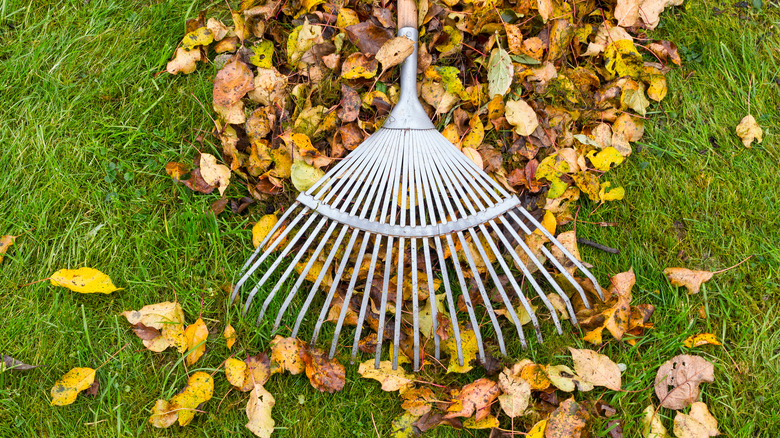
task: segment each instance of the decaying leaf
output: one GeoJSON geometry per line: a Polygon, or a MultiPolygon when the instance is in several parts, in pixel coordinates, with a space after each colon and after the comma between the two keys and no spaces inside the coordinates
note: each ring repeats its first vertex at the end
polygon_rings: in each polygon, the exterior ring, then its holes
{"type": "Polygon", "coordinates": [[[664,426],[661,419],[652,403],[644,409],[644,416],[642,422],[642,434],[643,438],[670,438],[667,430],[664,426]]]}
{"type": "Polygon", "coordinates": [[[76,399],[78,394],[91,386],[95,379],[96,370],[91,368],[73,368],[64,375],[55,384],[51,390],[51,400],[50,404],[53,406],[62,406],[72,404],[76,399]]]}
{"type": "Polygon", "coordinates": [[[230,357],[225,362],[225,374],[226,378],[230,384],[238,388],[243,388],[247,374],[247,364],[243,361],[230,357]]]}
{"type": "Polygon", "coordinates": [[[123,288],[116,288],[109,277],[96,269],[84,267],[73,270],[67,269],[62,269],[57,271],[51,275],[50,279],[51,285],[65,287],[72,291],[80,293],[102,293],[107,294],[119,290],[123,288]]]}
{"type": "Polygon", "coordinates": [[[383,70],[387,70],[389,68],[399,64],[404,61],[407,57],[413,53],[414,49],[414,43],[408,38],[404,36],[398,36],[386,41],[377,52],[374,58],[381,63],[383,70]]]}
{"type": "Polygon", "coordinates": [[[185,426],[191,422],[197,408],[212,398],[214,384],[213,379],[208,373],[202,372],[195,372],[189,378],[186,386],[181,392],[173,396],[169,402],[169,406],[170,410],[176,412],[178,420],[180,426],[185,426]]]}
{"type": "Polygon", "coordinates": [[[236,332],[234,328],[233,328],[231,324],[227,324],[223,332],[223,337],[225,338],[228,349],[231,350],[236,341],[236,332]]]}
{"type": "MultiPolygon", "coordinates": [[[[267,354],[263,352],[254,356],[248,356],[244,361],[246,367],[244,371],[243,386],[237,387],[240,391],[245,392],[251,391],[256,385],[264,385],[270,377],[271,373],[271,363],[267,354]]],[[[240,366],[234,364],[235,370],[233,371],[237,373],[240,366]]],[[[240,377],[234,377],[236,382],[241,381],[240,377]]]]}
{"type": "Polygon", "coordinates": [[[2,263],[4,257],[11,245],[13,245],[15,240],[17,236],[5,235],[0,237],[0,263],[2,263]]]}
{"type": "Polygon", "coordinates": [[[687,288],[689,294],[695,294],[699,292],[702,284],[711,279],[714,273],[709,271],[690,270],[686,268],[665,268],[664,273],[672,284],[675,286],[683,286],[687,288]]]}
{"type": "Polygon", "coordinates": [[[574,401],[574,398],[569,398],[560,404],[558,408],[551,413],[544,430],[544,438],[579,438],[585,430],[589,417],[587,410],[582,406],[574,401]]]}
{"type": "Polygon", "coordinates": [[[248,66],[241,60],[239,56],[234,56],[223,68],[218,71],[214,80],[213,95],[213,100],[215,104],[225,107],[230,107],[242,98],[248,92],[254,89],[254,76],[248,66]]]}
{"type": "Polygon", "coordinates": [[[399,390],[402,392],[413,387],[413,376],[407,374],[403,368],[399,367],[395,370],[392,369],[392,362],[388,361],[381,361],[378,369],[374,369],[374,359],[369,359],[359,365],[358,373],[364,378],[376,380],[381,383],[382,390],[387,391],[395,391],[399,390]]]}
{"type": "Polygon", "coordinates": [[[447,372],[461,373],[465,373],[473,369],[471,361],[475,359],[479,349],[474,331],[469,329],[460,332],[463,360],[463,365],[459,365],[457,349],[457,342],[454,336],[450,336],[447,340],[446,345],[447,350],[450,356],[447,372]]]}
{"type": "Polygon", "coordinates": [[[716,335],[711,333],[702,333],[700,334],[694,335],[687,338],[683,343],[684,346],[688,348],[693,348],[705,345],[722,345],[722,343],[718,341],[716,335]]]}
{"type": "Polygon", "coordinates": [[[2,362],[2,368],[0,368],[0,372],[7,370],[25,371],[39,367],[41,365],[30,365],[16,359],[10,356],[4,354],[0,354],[0,359],[2,362]]]}
{"type": "Polygon", "coordinates": [[[179,73],[188,74],[195,71],[197,62],[204,60],[200,48],[188,49],[181,47],[176,50],[175,57],[167,64],[166,69],[167,72],[174,75],[179,73]]]}
{"type": "Polygon", "coordinates": [[[275,421],[272,419],[271,411],[275,403],[275,398],[258,383],[250,393],[246,408],[246,413],[248,420],[246,427],[254,434],[259,437],[266,438],[270,437],[274,430],[275,421]]]}
{"type": "Polygon", "coordinates": [[[720,434],[717,428],[717,421],[710,413],[705,403],[701,402],[694,402],[691,406],[689,414],[678,412],[674,420],[674,426],[673,430],[674,434],[677,438],[709,438],[720,434]]]}
{"type": "Polygon", "coordinates": [[[538,118],[536,113],[530,105],[523,100],[510,100],[505,105],[506,119],[511,125],[515,126],[515,131],[520,135],[527,136],[532,134],[539,124],[538,118]]]}
{"type": "Polygon", "coordinates": [[[602,386],[617,391],[621,390],[621,372],[618,366],[609,358],[592,350],[584,349],[576,349],[569,347],[574,363],[574,368],[577,375],[583,380],[597,386],[602,386]]]}
{"type": "Polygon", "coordinates": [[[205,153],[200,156],[200,173],[204,181],[211,186],[217,186],[221,196],[222,196],[230,183],[231,171],[227,166],[217,163],[216,159],[217,158],[210,154],[205,153]]]}
{"type": "Polygon", "coordinates": [[[736,133],[742,140],[744,146],[749,148],[754,140],[758,143],[762,143],[763,137],[763,131],[753,116],[749,114],[742,119],[736,128],[736,133]]]}
{"type": "Polygon", "coordinates": [[[151,351],[160,352],[172,346],[182,353],[187,349],[187,342],[184,335],[184,315],[181,307],[178,302],[164,302],[145,306],[141,309],[136,311],[126,311],[122,313],[131,325],[139,328],[134,330],[142,340],[144,345],[151,351]],[[157,336],[151,336],[156,333],[147,329],[149,328],[156,330],[157,336]],[[141,324],[145,327],[137,327],[141,324]]]}
{"type": "Polygon", "coordinates": [[[305,369],[305,365],[301,357],[301,350],[306,347],[303,342],[295,338],[290,337],[286,338],[277,335],[271,342],[271,357],[270,357],[272,373],[282,373],[287,371],[294,375],[302,373],[305,369]]]}
{"type": "Polygon", "coordinates": [[[331,393],[342,390],[345,383],[345,367],[335,358],[329,359],[323,351],[313,347],[309,347],[301,350],[300,354],[305,366],[306,375],[309,379],[312,386],[321,391],[331,393]]]}
{"type": "Polygon", "coordinates": [[[510,417],[514,418],[523,414],[528,406],[531,395],[531,385],[520,376],[513,373],[511,369],[505,368],[499,376],[499,387],[503,393],[498,398],[499,402],[504,413],[510,417]]]}
{"type": "Polygon", "coordinates": [[[698,356],[688,355],[678,355],[661,365],[657,373],[655,381],[655,392],[660,401],[661,406],[677,410],[685,408],[697,400],[699,396],[699,384],[703,382],[714,382],[714,369],[713,364],[698,356]]]}
{"type": "Polygon", "coordinates": [[[174,424],[178,418],[178,412],[173,410],[168,401],[163,399],[158,399],[155,404],[152,410],[152,414],[149,421],[155,428],[167,428],[174,424]]]}
{"type": "Polygon", "coordinates": [[[455,403],[448,408],[448,413],[443,418],[470,417],[476,413],[475,420],[479,421],[488,416],[490,412],[490,407],[493,401],[497,398],[501,391],[497,383],[487,378],[481,378],[469,384],[465,385],[455,398],[455,403]]]}
{"type": "Polygon", "coordinates": [[[186,357],[186,363],[190,366],[196,362],[205,352],[205,342],[209,333],[205,323],[200,317],[196,322],[188,326],[185,330],[184,334],[187,344],[187,351],[192,350],[186,357]]]}
{"type": "MultiPolygon", "coordinates": [[[[421,416],[426,414],[432,410],[432,404],[437,400],[432,390],[426,387],[421,388],[405,389],[401,390],[401,397],[403,401],[401,407],[412,415],[417,416],[421,416]]],[[[384,390],[384,385],[385,381],[382,381],[384,390]]]]}

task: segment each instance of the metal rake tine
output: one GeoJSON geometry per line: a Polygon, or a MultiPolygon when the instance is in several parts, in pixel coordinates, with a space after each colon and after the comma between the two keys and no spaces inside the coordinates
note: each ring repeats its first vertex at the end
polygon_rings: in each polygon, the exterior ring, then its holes
{"type": "MultiPolygon", "coordinates": [[[[552,318],[557,330],[558,334],[562,334],[562,328],[556,311],[535,279],[530,271],[514,249],[514,246],[509,245],[510,250],[507,251],[524,274],[541,300],[550,312],[552,318]]],[[[514,230],[505,218],[502,215],[499,219],[510,232],[512,236],[518,243],[530,259],[538,262],[530,249],[514,230]]]]}
{"type": "MultiPolygon", "coordinates": [[[[437,235],[434,239],[436,244],[436,248],[440,262],[440,268],[442,272],[442,281],[445,291],[445,295],[447,299],[455,341],[459,365],[464,366],[464,358],[462,348],[462,342],[460,334],[460,330],[452,292],[446,267],[446,261],[443,254],[441,238],[437,235]]],[[[451,253],[451,258],[455,255],[451,253]]]]}
{"type": "Polygon", "coordinates": [[[398,358],[400,347],[400,340],[403,299],[403,275],[405,239],[404,237],[399,238],[398,263],[398,276],[396,288],[397,289],[396,293],[395,314],[394,342],[392,360],[392,368],[393,370],[397,369],[398,363],[398,358]]]}
{"type": "MultiPolygon", "coordinates": [[[[577,326],[578,324],[577,318],[570,301],[569,297],[567,295],[544,267],[542,263],[531,253],[529,253],[530,249],[526,246],[524,242],[519,243],[529,255],[529,259],[536,265],[539,271],[558,294],[564,302],[569,313],[573,325],[577,326]]],[[[520,219],[515,215],[512,215],[519,223],[520,219]]]]}
{"type": "Polygon", "coordinates": [[[336,348],[338,344],[339,335],[346,317],[347,312],[350,306],[352,294],[355,285],[358,279],[359,274],[370,238],[370,232],[365,232],[358,255],[354,269],[347,289],[342,307],[336,324],[329,354],[330,360],[334,357],[336,348]]]}
{"type": "Polygon", "coordinates": [[[387,304],[387,299],[389,292],[389,282],[391,271],[392,262],[393,236],[388,236],[387,251],[385,262],[385,272],[383,280],[383,284],[377,332],[377,342],[375,354],[375,367],[378,368],[381,361],[381,347],[384,334],[385,317],[387,304]]]}
{"type": "Polygon", "coordinates": [[[541,246],[541,251],[545,256],[567,280],[571,285],[578,293],[581,298],[586,309],[590,309],[591,307],[589,302],[583,289],[576,281],[566,269],[552,254],[545,246],[541,246]]]}
{"type": "MultiPolygon", "coordinates": [[[[244,264],[239,271],[240,272],[239,277],[242,277],[246,272],[250,265],[251,266],[255,259],[260,253],[264,247],[282,225],[289,215],[300,206],[300,203],[296,201],[293,205],[289,207],[278,221],[266,235],[244,264]]],[[[305,210],[309,210],[305,206],[301,213],[305,214],[305,210]]]]}
{"type": "MultiPolygon", "coordinates": [[[[413,330],[413,371],[419,371],[420,365],[419,361],[420,355],[419,323],[418,282],[417,257],[417,239],[413,238],[410,241],[411,272],[412,278],[412,308],[413,330]]],[[[411,169],[407,168],[407,177],[410,181],[411,185],[408,190],[410,215],[409,216],[411,228],[416,226],[416,221],[415,206],[422,203],[422,199],[416,199],[415,195],[420,189],[420,182],[418,181],[419,171],[416,170],[418,166],[416,158],[419,153],[419,148],[416,144],[412,144],[412,153],[409,161],[412,162],[411,169]]],[[[421,221],[423,214],[421,212],[421,221]]]]}
{"type": "MultiPolygon", "coordinates": [[[[284,248],[281,253],[265,273],[261,279],[250,292],[244,305],[243,313],[246,314],[254,297],[260,288],[280,264],[302,236],[303,236],[310,225],[318,217],[315,215],[311,215],[304,225],[300,228],[292,239],[284,248]]],[[[320,222],[315,228],[314,236],[317,234],[327,219],[323,217],[320,222]]],[[[307,243],[303,250],[305,250],[314,238],[313,236],[306,240],[307,243]]]]}
{"type": "Polygon", "coordinates": [[[485,364],[486,358],[481,333],[479,327],[479,322],[474,311],[474,307],[471,301],[467,285],[457,257],[456,249],[451,236],[447,235],[446,237],[448,245],[450,249],[451,259],[461,288],[462,294],[477,342],[481,362],[485,364]]]}
{"type": "MultiPolygon", "coordinates": [[[[317,278],[313,284],[308,295],[299,312],[293,328],[292,335],[293,337],[297,337],[298,331],[308,309],[318,290],[319,286],[324,278],[333,260],[337,253],[341,242],[349,229],[349,225],[344,225],[341,230],[334,245],[329,253],[317,278]]],[[[277,320],[281,321],[281,310],[277,320]]],[[[336,284],[335,279],[334,280],[334,284],[336,284]]]]}
{"type": "MultiPolygon", "coordinates": [[[[331,303],[338,285],[340,281],[345,269],[349,262],[352,248],[360,232],[358,229],[354,229],[347,245],[333,281],[315,326],[311,341],[312,346],[316,342],[317,338],[325,319],[329,311],[331,303]]],[[[342,309],[348,305],[345,296],[345,300],[342,309]]]]}
{"type": "MultiPolygon", "coordinates": [[[[370,293],[373,281],[374,271],[376,266],[381,244],[381,240],[382,236],[377,234],[375,239],[371,262],[367,274],[366,284],[364,290],[364,294],[358,318],[351,356],[351,360],[353,364],[356,357],[363,324],[368,304],[370,297],[370,293]]],[[[336,347],[333,345],[332,350],[336,347]]]]}
{"type": "MultiPolygon", "coordinates": [[[[554,238],[550,232],[546,229],[532,216],[525,209],[521,208],[520,212],[556,246],[562,253],[566,255],[569,260],[588,278],[591,280],[595,288],[600,299],[604,300],[603,292],[598,282],[589,270],[566,249],[558,240],[554,238]]],[[[517,222],[522,224],[522,222],[511,210],[509,214],[514,216],[517,222]]]]}
{"type": "MultiPolygon", "coordinates": [[[[230,303],[232,304],[236,297],[240,289],[243,285],[259,267],[262,263],[276,248],[293,229],[296,224],[300,221],[309,210],[308,207],[305,207],[280,234],[274,241],[270,247],[263,252],[259,259],[255,260],[251,267],[245,271],[236,285],[231,296],[230,303]]],[[[272,229],[273,233],[269,232],[264,240],[271,238],[278,228],[283,223],[280,219],[272,229]]],[[[253,255],[258,253],[263,247],[262,243],[255,251],[253,255]]],[[[288,215],[293,209],[288,209],[288,215]]],[[[250,264],[249,260],[245,265],[246,266],[250,264]]]]}
{"type": "Polygon", "coordinates": [[[437,314],[438,310],[437,306],[438,302],[434,285],[434,281],[435,281],[432,270],[431,258],[428,238],[424,238],[422,244],[425,258],[427,282],[429,297],[429,303],[431,311],[432,324],[431,329],[434,340],[434,356],[438,361],[440,358],[440,338],[437,332],[438,326],[437,314]]]}

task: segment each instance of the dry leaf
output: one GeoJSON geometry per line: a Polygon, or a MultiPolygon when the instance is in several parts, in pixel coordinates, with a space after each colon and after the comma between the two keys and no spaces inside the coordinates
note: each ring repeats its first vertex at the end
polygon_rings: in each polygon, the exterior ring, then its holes
{"type": "Polygon", "coordinates": [[[50,404],[53,406],[62,406],[71,404],[76,400],[78,393],[85,390],[91,386],[94,381],[96,370],[91,368],[73,368],[64,375],[55,384],[51,390],[51,400],[50,404]]]}
{"type": "Polygon", "coordinates": [[[574,368],[577,375],[583,380],[596,386],[602,386],[617,391],[621,390],[621,372],[618,366],[609,358],[592,350],[584,349],[576,349],[569,347],[574,363],[574,368]]]}
{"type": "Polygon", "coordinates": [[[399,390],[402,392],[413,387],[413,376],[406,373],[404,369],[399,367],[395,370],[392,369],[392,362],[388,361],[381,361],[378,369],[374,368],[374,359],[369,359],[359,365],[358,373],[364,378],[376,380],[381,383],[381,389],[385,391],[395,391],[399,390]]]}
{"type": "Polygon", "coordinates": [[[236,103],[248,92],[254,89],[254,77],[252,72],[246,64],[240,60],[240,56],[236,55],[221,69],[217,73],[214,79],[213,96],[213,103],[225,107],[229,107],[236,103]]]}
{"type": "Polygon", "coordinates": [[[683,345],[688,348],[693,348],[708,344],[713,345],[722,345],[722,343],[718,341],[716,335],[709,333],[702,333],[695,335],[691,336],[684,341],[683,345]]]}
{"type": "Polygon", "coordinates": [[[311,347],[301,349],[300,355],[305,365],[306,374],[309,379],[312,386],[320,391],[331,393],[342,390],[345,383],[345,369],[343,365],[339,363],[337,359],[329,359],[324,352],[315,348],[311,347]]]}
{"type": "Polygon", "coordinates": [[[536,113],[531,106],[523,100],[511,100],[505,103],[505,117],[508,122],[515,127],[515,132],[520,135],[525,136],[530,136],[539,124],[538,118],[536,113]]]}
{"type": "Polygon", "coordinates": [[[225,328],[223,332],[223,336],[226,340],[226,344],[229,350],[231,350],[236,341],[236,332],[232,325],[228,324],[225,328]]]}
{"type": "Polygon", "coordinates": [[[178,418],[178,413],[172,410],[169,402],[163,399],[158,399],[155,404],[152,410],[152,414],[149,421],[155,428],[167,428],[174,424],[178,418]]]}
{"type": "Polygon", "coordinates": [[[213,378],[207,373],[198,371],[194,373],[189,377],[187,385],[180,393],[173,396],[169,402],[169,408],[177,413],[180,426],[185,426],[191,422],[194,417],[195,411],[202,404],[211,399],[214,385],[213,378]]]}
{"type": "Polygon", "coordinates": [[[305,369],[305,365],[301,357],[300,352],[305,346],[303,342],[295,338],[290,337],[284,338],[278,335],[270,342],[271,350],[271,369],[272,373],[281,373],[288,371],[294,375],[302,373],[305,369]]]}
{"type": "Polygon", "coordinates": [[[7,370],[25,371],[39,367],[41,365],[30,365],[20,361],[10,356],[4,354],[0,354],[0,359],[2,362],[2,368],[0,368],[0,372],[7,370]]]}
{"type": "Polygon", "coordinates": [[[271,411],[275,403],[274,397],[260,385],[255,385],[250,394],[246,409],[246,414],[248,418],[248,422],[246,426],[252,433],[259,437],[266,438],[270,437],[274,430],[275,421],[272,419],[271,411]]]}
{"type": "Polygon", "coordinates": [[[414,49],[414,42],[405,36],[398,36],[386,41],[376,53],[375,58],[377,60],[381,63],[383,70],[387,70],[389,68],[399,64],[404,61],[407,57],[413,53],[414,49]]]}
{"type": "Polygon", "coordinates": [[[297,160],[292,164],[291,171],[291,180],[295,188],[300,192],[305,192],[310,188],[321,178],[325,175],[325,172],[314,166],[308,164],[303,160],[297,160]]]}
{"type": "Polygon", "coordinates": [[[196,322],[188,326],[185,330],[184,334],[187,344],[187,350],[191,352],[187,355],[185,360],[188,366],[193,365],[205,352],[205,342],[209,334],[208,329],[203,320],[200,317],[196,322]]]}
{"type": "Polygon", "coordinates": [[[146,339],[148,334],[153,333],[147,330],[141,329],[139,336],[143,340],[143,344],[151,351],[160,352],[166,349],[170,346],[177,348],[179,352],[183,353],[186,349],[187,343],[184,334],[184,315],[180,305],[176,302],[164,302],[145,306],[141,309],[137,311],[125,311],[122,314],[134,328],[140,325],[160,331],[160,335],[150,339],[146,339]]]}
{"type": "Polygon", "coordinates": [[[661,417],[657,412],[653,404],[650,404],[644,411],[642,435],[643,438],[670,438],[667,430],[663,425],[661,417]]]}
{"type": "Polygon", "coordinates": [[[245,380],[247,376],[247,366],[246,362],[230,357],[225,362],[225,376],[229,383],[235,387],[241,389],[245,384],[245,380]]]}
{"type": "Polygon", "coordinates": [[[461,373],[465,373],[473,369],[471,362],[476,358],[479,348],[476,340],[476,336],[473,330],[469,329],[460,332],[461,343],[462,345],[463,365],[459,365],[457,350],[457,342],[454,336],[450,336],[447,340],[445,345],[450,357],[447,372],[461,373]]]}
{"type": "Polygon", "coordinates": [[[212,186],[217,186],[221,196],[222,196],[230,183],[231,171],[227,166],[217,163],[216,157],[210,154],[205,153],[201,154],[199,167],[201,176],[206,183],[212,186]]]}
{"type": "Polygon", "coordinates": [[[0,263],[2,263],[4,257],[11,245],[13,245],[15,240],[17,236],[5,235],[0,238],[0,263]]]}
{"type": "Polygon", "coordinates": [[[759,143],[762,143],[763,137],[763,131],[753,116],[749,114],[743,118],[736,128],[736,133],[742,140],[745,147],[751,147],[751,143],[755,140],[759,143]]]}
{"type": "Polygon", "coordinates": [[[167,64],[166,69],[167,72],[174,75],[179,73],[188,74],[193,72],[196,68],[197,61],[202,61],[203,57],[200,48],[188,49],[181,47],[176,50],[175,57],[167,64]]]}
{"type": "Polygon", "coordinates": [[[664,273],[672,284],[675,286],[683,286],[687,288],[689,294],[695,294],[699,292],[702,284],[703,283],[711,279],[714,274],[713,272],[705,271],[690,270],[685,268],[665,268],[664,273]]]}
{"type": "MultiPolygon", "coordinates": [[[[244,361],[246,368],[244,373],[243,386],[237,387],[240,391],[245,392],[251,391],[255,385],[264,385],[270,377],[271,373],[271,363],[267,353],[263,352],[255,356],[248,356],[244,361]]],[[[236,381],[241,380],[236,377],[236,381]]]]}
{"type": "Polygon", "coordinates": [[[501,391],[497,383],[485,378],[481,378],[469,384],[465,385],[455,398],[456,403],[450,406],[447,413],[444,418],[470,417],[476,413],[475,417],[476,421],[480,421],[490,413],[490,408],[493,401],[497,398],[501,391]]]}
{"type": "Polygon", "coordinates": [[[119,290],[123,288],[116,288],[109,277],[96,269],[83,267],[75,270],[63,269],[56,271],[50,278],[51,285],[65,287],[72,291],[80,293],[102,293],[107,294],[119,290]]]}
{"type": "Polygon", "coordinates": [[[589,416],[587,410],[582,406],[575,402],[573,398],[569,398],[560,404],[560,406],[551,413],[546,425],[544,436],[546,438],[579,438],[585,430],[589,416]]]}
{"type": "Polygon", "coordinates": [[[709,438],[720,434],[717,428],[717,421],[710,413],[705,403],[701,402],[696,402],[691,405],[691,410],[687,415],[679,411],[674,420],[674,426],[673,430],[674,434],[677,438],[709,438]]]}
{"type": "Polygon", "coordinates": [[[511,369],[505,368],[499,376],[499,386],[503,394],[497,397],[504,413],[512,418],[523,415],[529,403],[531,395],[531,385],[521,377],[513,373],[511,369]]]}
{"type": "Polygon", "coordinates": [[[671,409],[679,410],[684,408],[697,400],[699,396],[699,383],[704,382],[714,382],[714,369],[713,364],[698,356],[688,355],[678,355],[666,362],[659,368],[655,381],[655,391],[660,401],[661,406],[671,409]]]}
{"type": "Polygon", "coordinates": [[[252,243],[255,248],[259,246],[276,224],[278,221],[278,217],[274,214],[269,214],[261,217],[255,224],[252,229],[252,243]]]}
{"type": "MultiPolygon", "coordinates": [[[[405,389],[401,391],[401,398],[403,401],[401,407],[412,415],[418,417],[430,412],[432,408],[432,404],[437,400],[431,388],[425,387],[421,388],[405,389]]],[[[384,390],[384,381],[382,381],[384,390]]]]}

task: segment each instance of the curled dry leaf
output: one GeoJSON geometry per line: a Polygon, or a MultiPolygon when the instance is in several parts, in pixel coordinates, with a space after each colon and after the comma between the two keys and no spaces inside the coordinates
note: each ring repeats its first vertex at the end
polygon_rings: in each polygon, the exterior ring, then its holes
{"type": "Polygon", "coordinates": [[[385,391],[395,391],[399,390],[402,392],[413,387],[413,376],[409,375],[403,368],[399,367],[395,370],[392,369],[392,362],[388,361],[381,361],[378,369],[374,368],[374,359],[369,359],[359,365],[358,373],[364,378],[376,380],[381,383],[381,389],[385,391]]]}
{"type": "Polygon", "coordinates": [[[51,389],[51,400],[50,404],[53,406],[62,406],[72,404],[76,399],[78,394],[91,386],[95,379],[96,369],[86,368],[74,368],[69,371],[59,379],[51,389]]]}
{"type": "Polygon", "coordinates": [[[694,335],[687,338],[683,343],[684,346],[688,348],[693,348],[705,345],[722,345],[722,343],[718,341],[715,334],[707,333],[702,333],[700,334],[694,335]]]}
{"type": "Polygon", "coordinates": [[[178,302],[164,302],[145,306],[141,309],[136,311],[126,311],[121,314],[136,328],[139,324],[158,331],[159,336],[146,339],[152,332],[141,328],[143,337],[139,336],[143,340],[143,344],[151,351],[160,352],[173,345],[181,354],[186,350],[187,344],[184,334],[184,313],[178,302]]]}
{"type": "Polygon", "coordinates": [[[742,140],[744,146],[749,148],[754,140],[758,143],[762,143],[763,137],[763,131],[753,116],[749,114],[743,118],[736,128],[736,133],[742,140]]]}
{"type": "Polygon", "coordinates": [[[667,430],[664,426],[660,416],[652,403],[644,410],[644,416],[642,422],[642,436],[645,438],[670,438],[667,430]]]}
{"type": "Polygon", "coordinates": [[[300,353],[305,366],[306,374],[310,381],[313,387],[323,392],[332,393],[343,389],[345,382],[345,367],[334,358],[330,360],[325,353],[317,348],[303,348],[300,353]]]}
{"type": "Polygon", "coordinates": [[[698,399],[700,390],[698,385],[703,382],[714,382],[714,367],[710,362],[698,356],[688,355],[678,355],[661,365],[657,373],[655,381],[655,391],[660,401],[661,406],[677,410],[685,408],[698,399]]]}
{"type": "Polygon", "coordinates": [[[714,274],[713,272],[707,271],[692,270],[684,268],[666,268],[663,272],[674,286],[683,286],[687,288],[689,294],[695,294],[699,292],[702,284],[711,279],[714,274]]]}
{"type": "Polygon", "coordinates": [[[398,36],[386,41],[376,53],[375,58],[381,63],[383,70],[387,70],[389,68],[399,64],[404,61],[407,57],[413,53],[414,49],[414,42],[405,36],[398,36]]]}
{"type": "Polygon", "coordinates": [[[511,100],[505,103],[505,117],[508,122],[515,127],[515,132],[520,135],[524,136],[528,136],[532,134],[539,124],[537,115],[533,108],[524,100],[511,100]]]}
{"type": "Polygon", "coordinates": [[[273,419],[271,413],[272,409],[275,404],[275,398],[261,385],[255,385],[250,394],[246,409],[246,413],[248,420],[246,427],[254,434],[259,437],[266,438],[270,437],[274,430],[275,421],[273,419]]]}
{"type": "Polygon", "coordinates": [[[67,269],[60,269],[50,276],[50,281],[52,285],[65,287],[72,291],[80,293],[102,293],[107,294],[119,290],[123,288],[116,288],[109,277],[96,269],[85,267],[73,270],[67,269]]]}
{"type": "Polygon", "coordinates": [[[470,417],[476,413],[475,420],[479,421],[488,416],[490,412],[491,405],[499,395],[501,391],[497,383],[484,377],[469,384],[465,385],[455,398],[455,403],[448,408],[448,412],[444,418],[446,419],[460,417],[470,417]]]}
{"type": "Polygon", "coordinates": [[[596,386],[602,386],[614,390],[619,391],[621,387],[621,372],[619,367],[609,358],[592,350],[584,349],[576,349],[569,347],[574,363],[574,368],[577,375],[583,380],[596,386]]]}
{"type": "Polygon", "coordinates": [[[573,398],[569,398],[560,404],[560,406],[551,413],[546,425],[544,433],[544,438],[579,438],[584,431],[590,416],[583,406],[575,402],[573,398]]]}
{"type": "Polygon", "coordinates": [[[705,403],[701,402],[696,402],[691,405],[689,414],[678,412],[674,420],[674,426],[673,430],[674,434],[677,438],[709,438],[720,434],[717,428],[717,421],[710,413],[705,403]]]}
{"type": "Polygon", "coordinates": [[[178,73],[189,74],[195,71],[197,62],[203,60],[203,56],[201,52],[200,48],[188,49],[181,47],[176,50],[174,58],[166,66],[166,71],[171,74],[177,75],[178,73]]]}
{"type": "Polygon", "coordinates": [[[185,330],[184,334],[187,344],[187,350],[191,352],[186,357],[185,362],[190,366],[196,362],[205,352],[205,342],[209,333],[206,324],[200,317],[196,322],[188,326],[185,330]]]}
{"type": "Polygon", "coordinates": [[[217,163],[216,157],[210,154],[205,153],[200,156],[200,173],[204,181],[209,185],[218,187],[220,195],[223,195],[230,182],[231,172],[227,166],[217,163]]]}
{"type": "Polygon", "coordinates": [[[30,365],[20,361],[10,356],[4,354],[0,354],[0,359],[2,362],[2,371],[9,370],[24,371],[36,368],[41,365],[30,365]]]}

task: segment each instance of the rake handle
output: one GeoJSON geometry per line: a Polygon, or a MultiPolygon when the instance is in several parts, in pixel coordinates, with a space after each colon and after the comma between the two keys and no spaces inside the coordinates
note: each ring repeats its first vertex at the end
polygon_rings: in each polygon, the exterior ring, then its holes
{"type": "Polygon", "coordinates": [[[415,0],[398,0],[397,6],[398,18],[398,29],[408,27],[417,28],[417,6],[415,0]]]}

